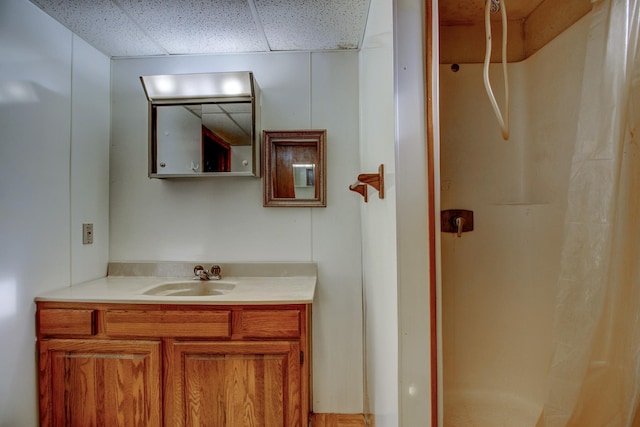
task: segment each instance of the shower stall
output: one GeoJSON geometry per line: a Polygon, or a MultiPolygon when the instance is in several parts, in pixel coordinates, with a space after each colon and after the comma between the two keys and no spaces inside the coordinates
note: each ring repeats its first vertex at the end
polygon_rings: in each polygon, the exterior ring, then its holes
{"type": "MultiPolygon", "coordinates": [[[[441,306],[443,427],[639,427],[638,403],[640,399],[640,266],[640,187],[640,153],[636,120],[640,115],[640,72],[638,64],[638,3],[632,0],[600,0],[591,11],[524,60],[509,63],[510,135],[505,142],[483,84],[482,61],[441,61],[439,72],[440,158],[440,209],[462,209],[474,212],[474,230],[468,233],[441,233],[441,306]]],[[[494,60],[489,71],[496,99],[501,100],[505,94],[501,64],[494,60]]],[[[451,52],[441,52],[442,56],[452,57],[451,52]]]]}

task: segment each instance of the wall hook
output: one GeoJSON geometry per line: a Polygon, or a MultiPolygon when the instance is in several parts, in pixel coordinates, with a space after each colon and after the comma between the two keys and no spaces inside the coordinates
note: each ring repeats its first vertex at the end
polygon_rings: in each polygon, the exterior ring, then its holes
{"type": "Polygon", "coordinates": [[[364,197],[364,201],[367,202],[368,200],[368,194],[366,184],[358,183],[360,182],[355,182],[355,183],[349,186],[349,189],[356,192],[360,194],[364,197]]]}
{"type": "Polygon", "coordinates": [[[349,189],[356,192],[360,194],[364,197],[364,201],[367,202],[368,200],[367,193],[367,185],[371,186],[378,191],[380,199],[384,199],[384,165],[380,164],[377,174],[359,174],[356,182],[348,187],[349,189]]]}

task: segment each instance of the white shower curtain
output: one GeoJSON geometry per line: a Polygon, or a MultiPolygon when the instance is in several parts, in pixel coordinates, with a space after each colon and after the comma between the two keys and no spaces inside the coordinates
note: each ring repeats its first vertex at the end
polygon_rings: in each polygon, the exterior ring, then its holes
{"type": "Polygon", "coordinates": [[[640,19],[639,0],[601,0],[594,5],[593,20],[588,45],[578,129],[572,165],[554,326],[555,351],[550,368],[550,392],[536,427],[640,427],[640,127],[640,58],[639,43],[640,19]]]}

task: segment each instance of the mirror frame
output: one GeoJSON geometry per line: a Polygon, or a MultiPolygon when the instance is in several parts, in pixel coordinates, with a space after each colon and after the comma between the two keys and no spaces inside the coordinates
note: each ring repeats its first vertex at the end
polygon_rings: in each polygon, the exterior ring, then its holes
{"type": "Polygon", "coordinates": [[[264,130],[262,143],[263,153],[263,207],[326,207],[326,129],[319,130],[264,130]],[[278,148],[284,146],[314,147],[316,163],[315,172],[315,198],[290,198],[276,197],[275,191],[277,179],[277,162],[278,148]]]}

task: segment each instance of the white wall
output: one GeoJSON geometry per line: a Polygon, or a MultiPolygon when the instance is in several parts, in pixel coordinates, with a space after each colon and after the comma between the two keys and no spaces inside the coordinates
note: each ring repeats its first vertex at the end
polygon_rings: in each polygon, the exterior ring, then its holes
{"type": "Polygon", "coordinates": [[[360,164],[363,173],[375,173],[381,163],[385,168],[385,199],[379,199],[375,191],[369,190],[369,203],[361,201],[365,316],[366,321],[365,342],[366,383],[365,411],[373,415],[377,426],[386,427],[424,425],[431,417],[430,398],[429,297],[428,224],[425,119],[425,48],[423,38],[425,9],[424,2],[417,0],[372,0],[362,49],[360,53],[360,164]]]}
{"type": "Polygon", "coordinates": [[[423,33],[433,27],[425,27],[426,8],[420,0],[372,0],[360,60],[361,167],[364,172],[373,173],[382,162],[385,167],[385,199],[381,201],[373,191],[367,204],[362,203],[364,293],[366,327],[365,342],[366,382],[365,411],[375,416],[375,425],[385,427],[427,425],[431,416],[431,374],[430,369],[429,274],[427,181],[425,109],[425,48],[423,33]]]}
{"type": "MultiPolygon", "coordinates": [[[[2,238],[0,264],[0,337],[5,344],[0,354],[0,425],[37,425],[33,297],[38,293],[105,275],[108,249],[112,260],[184,260],[207,258],[217,261],[256,260],[318,261],[319,283],[314,309],[314,411],[319,412],[363,412],[362,289],[360,208],[363,212],[367,238],[371,301],[370,355],[373,411],[383,425],[395,425],[398,387],[395,376],[398,341],[394,299],[396,264],[393,247],[378,246],[394,241],[394,164],[387,135],[393,137],[391,104],[377,102],[363,109],[363,131],[372,143],[372,152],[363,137],[363,156],[359,160],[359,80],[369,90],[378,82],[379,93],[388,99],[390,71],[389,2],[372,2],[372,26],[364,53],[304,53],[165,58],[110,61],[26,0],[6,0],[0,4],[0,126],[0,225],[2,238]],[[162,181],[146,179],[146,102],[138,78],[140,74],[226,70],[253,69],[263,89],[263,124],[265,129],[328,128],[328,207],[324,209],[262,208],[260,180],[248,178],[199,181],[162,181]],[[346,189],[359,173],[375,169],[380,162],[387,168],[387,199],[363,203],[360,196],[346,189]],[[81,245],[81,223],[94,223],[95,244],[81,245]],[[12,86],[27,88],[26,96],[6,95],[12,86]],[[378,240],[375,224],[386,230],[378,240]],[[112,143],[110,168],[108,145],[110,130],[112,143]],[[110,64],[113,68],[113,87],[110,93],[110,64]],[[360,59],[372,67],[359,67],[360,59]]],[[[404,30],[406,38],[416,40],[420,32],[415,13],[419,0],[404,0],[401,22],[414,21],[404,30]]],[[[419,136],[410,140],[401,132],[400,141],[408,159],[422,146],[421,127],[402,121],[404,132],[419,136]]],[[[418,384],[428,383],[428,373],[422,363],[416,363],[418,384]]],[[[422,292],[425,285],[421,280],[411,283],[405,269],[404,282],[422,292]]],[[[424,394],[413,395],[414,407],[427,405],[424,394]]],[[[411,63],[412,75],[421,82],[419,61],[411,63]]],[[[409,57],[421,49],[420,43],[410,43],[409,57]]],[[[408,100],[410,110],[420,98],[420,91],[408,100]]],[[[414,245],[422,236],[405,233],[414,245]]],[[[404,212],[410,212],[412,203],[405,196],[404,212]]],[[[405,364],[404,370],[409,376],[411,367],[405,364]]]]}
{"type": "Polygon", "coordinates": [[[419,0],[394,0],[394,86],[395,102],[394,117],[396,125],[396,177],[396,217],[398,281],[399,411],[399,426],[419,426],[431,419],[430,325],[429,266],[429,211],[427,201],[427,184],[426,103],[427,97],[425,61],[426,51],[424,33],[434,27],[425,22],[426,2],[419,0]]]}
{"type": "Polygon", "coordinates": [[[109,171],[110,111],[110,59],[74,35],[72,67],[71,154],[70,186],[71,198],[71,283],[76,284],[106,275],[109,256],[109,171]],[[93,223],[94,243],[90,245],[82,244],[82,223],[93,223]]]}
{"type": "Polygon", "coordinates": [[[77,280],[105,275],[108,227],[105,213],[108,195],[107,184],[109,110],[108,89],[109,60],[91,48],[26,0],[5,0],[0,3],[0,159],[0,338],[3,344],[0,356],[0,426],[37,426],[37,407],[34,306],[33,297],[42,291],[71,285],[72,277],[77,280]],[[95,244],[91,248],[83,247],[77,235],[83,221],[92,221],[98,231],[95,244]]]}
{"type": "Polygon", "coordinates": [[[261,261],[314,261],[318,263],[318,284],[313,309],[313,361],[314,367],[313,406],[314,412],[361,413],[363,384],[361,267],[360,196],[347,189],[360,171],[358,151],[358,54],[354,52],[329,53],[283,53],[169,57],[165,58],[121,59],[112,61],[112,125],[110,214],[111,222],[110,257],[112,261],[160,260],[261,261]],[[262,90],[262,129],[327,129],[327,208],[263,208],[262,203],[262,183],[260,179],[245,177],[228,177],[194,180],[160,180],[147,178],[147,102],[139,80],[139,75],[150,74],[252,70],[262,90]]]}
{"type": "MultiPolygon", "coordinates": [[[[475,230],[458,238],[451,234],[442,234],[444,370],[445,404],[453,402],[458,394],[473,391],[510,394],[540,406],[546,396],[546,374],[551,354],[551,329],[559,264],[563,223],[572,151],[577,127],[577,116],[581,93],[584,58],[589,26],[588,15],[526,61],[509,65],[512,134],[508,142],[503,141],[483,86],[481,64],[461,64],[458,73],[452,72],[448,64],[440,68],[441,87],[442,209],[469,209],[475,212],[475,230]]],[[[501,73],[494,66],[492,73],[496,96],[502,106],[501,73]]]]}
{"type": "Polygon", "coordinates": [[[394,123],[393,50],[393,2],[389,0],[371,0],[366,32],[360,56],[360,168],[362,173],[376,173],[380,164],[385,164],[385,199],[379,199],[376,191],[370,190],[368,203],[360,199],[362,222],[363,259],[366,338],[365,356],[367,385],[366,389],[368,406],[364,410],[374,415],[376,426],[398,426],[398,344],[396,221],[395,153],[394,148],[395,128],[394,123]]]}

